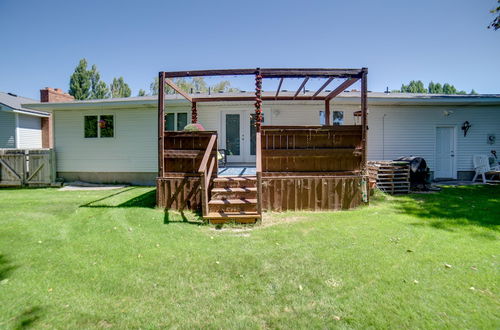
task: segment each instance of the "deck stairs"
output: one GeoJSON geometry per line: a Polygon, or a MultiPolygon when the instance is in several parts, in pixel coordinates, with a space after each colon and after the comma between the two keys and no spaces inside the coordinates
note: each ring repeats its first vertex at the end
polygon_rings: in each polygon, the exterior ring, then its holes
{"type": "Polygon", "coordinates": [[[262,215],[258,212],[257,199],[257,180],[255,176],[222,176],[213,179],[213,186],[210,199],[208,203],[208,214],[203,218],[214,224],[222,224],[227,222],[246,223],[254,223],[260,219],[262,215]]]}

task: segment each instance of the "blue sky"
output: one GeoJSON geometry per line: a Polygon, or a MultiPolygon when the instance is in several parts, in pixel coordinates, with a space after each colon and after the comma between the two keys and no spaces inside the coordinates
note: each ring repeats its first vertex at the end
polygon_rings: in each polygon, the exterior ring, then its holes
{"type": "MultiPolygon", "coordinates": [[[[494,16],[488,11],[496,5],[496,0],[431,0],[411,1],[407,0],[279,1],[189,1],[185,0],[167,1],[50,1],[0,0],[0,29],[2,37],[2,50],[0,54],[0,90],[38,99],[40,88],[47,86],[68,89],[69,78],[79,60],[83,58],[98,66],[103,80],[109,83],[113,77],[123,76],[136,96],[139,87],[149,91],[149,84],[159,71],[219,68],[276,67],[369,67],[369,89],[375,91],[400,88],[401,83],[414,79],[452,83],[459,89],[469,91],[473,88],[480,93],[500,93],[500,31],[495,32],[486,28],[494,16]]],[[[253,86],[242,80],[233,84],[247,90],[253,86]]]]}

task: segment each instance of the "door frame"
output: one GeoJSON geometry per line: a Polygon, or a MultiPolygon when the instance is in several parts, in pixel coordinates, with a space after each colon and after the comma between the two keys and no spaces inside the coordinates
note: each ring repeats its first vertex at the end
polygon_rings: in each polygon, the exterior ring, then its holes
{"type": "MultiPolygon", "coordinates": [[[[434,179],[442,179],[438,177],[436,177],[437,169],[437,157],[438,159],[437,150],[437,134],[438,128],[452,128],[453,146],[453,151],[454,155],[452,158],[452,174],[451,179],[457,179],[457,159],[458,155],[457,144],[457,130],[456,125],[444,124],[437,124],[435,125],[434,134],[434,163],[436,167],[436,169],[434,172],[434,179]]],[[[449,179],[447,178],[442,178],[445,179],[449,179]]]]}
{"type": "MultiPolygon", "coordinates": [[[[256,156],[250,154],[250,117],[249,117],[252,112],[251,110],[237,109],[232,110],[222,110],[220,118],[220,138],[221,140],[220,147],[226,149],[226,129],[225,116],[228,114],[240,114],[240,156],[235,156],[241,158],[237,160],[229,160],[228,158],[228,163],[254,163],[256,156]],[[245,135],[242,140],[241,134],[245,135]]],[[[227,157],[232,157],[228,155],[227,157]]]]}

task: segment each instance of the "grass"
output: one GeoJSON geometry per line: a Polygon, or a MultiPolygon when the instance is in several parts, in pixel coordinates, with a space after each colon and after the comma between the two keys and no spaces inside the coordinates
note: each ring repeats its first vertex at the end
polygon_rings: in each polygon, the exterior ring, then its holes
{"type": "Polygon", "coordinates": [[[500,186],[472,186],[467,187],[450,187],[437,194],[422,194],[397,197],[378,195],[369,206],[345,212],[267,214],[262,226],[251,228],[226,227],[222,231],[200,223],[193,214],[166,213],[154,207],[154,189],[132,187],[116,191],[59,191],[55,189],[0,189],[0,328],[44,327],[49,328],[207,328],[498,328],[500,324],[499,279],[499,260],[500,186]]]}

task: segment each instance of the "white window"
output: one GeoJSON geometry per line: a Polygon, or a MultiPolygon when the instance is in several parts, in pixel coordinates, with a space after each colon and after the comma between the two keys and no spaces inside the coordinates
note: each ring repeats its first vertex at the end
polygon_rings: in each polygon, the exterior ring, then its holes
{"type": "Polygon", "coordinates": [[[187,117],[187,113],[169,113],[165,114],[165,130],[168,131],[179,131],[183,130],[186,125],[188,124],[187,117]]]}
{"type": "Polygon", "coordinates": [[[110,138],[114,137],[114,115],[88,115],[84,117],[84,138],[110,138]]]}
{"type": "MultiPolygon", "coordinates": [[[[333,125],[343,125],[344,121],[344,112],[342,111],[332,111],[331,114],[330,123],[333,125]]],[[[320,125],[325,125],[326,121],[325,120],[325,112],[323,111],[319,111],[319,121],[320,125]]]]}

